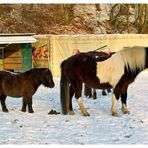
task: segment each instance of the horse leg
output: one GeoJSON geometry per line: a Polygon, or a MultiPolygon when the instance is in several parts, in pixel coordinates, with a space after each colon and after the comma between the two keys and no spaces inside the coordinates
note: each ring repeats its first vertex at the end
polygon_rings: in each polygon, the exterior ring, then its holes
{"type": "Polygon", "coordinates": [[[108,88],[107,91],[109,94],[111,91],[111,89],[108,88]]]}
{"type": "Polygon", "coordinates": [[[87,98],[87,86],[88,85],[84,84],[84,94],[87,98]]]}
{"type": "Polygon", "coordinates": [[[0,94],[0,98],[2,109],[3,112],[8,112],[8,110],[6,106],[5,101],[7,96],[3,94],[1,96],[0,94]]]}
{"type": "Polygon", "coordinates": [[[118,116],[117,111],[117,106],[120,94],[118,89],[116,87],[113,93],[112,100],[112,105],[111,109],[112,113],[112,116],[118,116]]]}
{"type": "Polygon", "coordinates": [[[127,98],[127,87],[121,94],[121,99],[122,105],[122,109],[121,109],[124,114],[130,114],[130,112],[128,111],[126,102],[127,98]]]}
{"type": "Polygon", "coordinates": [[[117,104],[120,96],[121,95],[122,108],[122,112],[125,114],[129,114],[129,112],[127,108],[126,102],[127,98],[127,91],[128,85],[124,85],[123,81],[122,81],[119,83],[118,84],[115,88],[113,92],[112,105],[112,114],[113,116],[117,116],[117,110],[116,112],[117,108],[117,104]]]}
{"type": "Polygon", "coordinates": [[[24,98],[26,99],[26,103],[28,106],[28,111],[29,113],[33,113],[34,112],[32,106],[32,97],[26,97],[28,98],[24,98]]]}
{"type": "Polygon", "coordinates": [[[93,99],[97,99],[96,89],[93,89],[93,99]]]}
{"type": "Polygon", "coordinates": [[[76,93],[77,102],[83,115],[86,116],[90,116],[90,114],[88,113],[86,108],[83,103],[82,98],[82,93],[81,95],[82,91],[82,82],[79,82],[75,85],[77,85],[75,89],[76,89],[75,93],[76,93]]]}
{"type": "Polygon", "coordinates": [[[22,109],[21,108],[22,112],[26,112],[26,108],[27,104],[26,105],[26,100],[23,96],[23,100],[22,109]]]}
{"type": "Polygon", "coordinates": [[[91,98],[92,96],[92,88],[90,88],[86,83],[84,86],[84,92],[86,93],[84,93],[86,97],[87,97],[91,98]]]}
{"type": "Polygon", "coordinates": [[[74,115],[75,114],[73,110],[72,103],[72,98],[74,94],[74,90],[72,86],[70,86],[70,94],[69,107],[69,112],[67,112],[71,115],[74,115]]]}
{"type": "Polygon", "coordinates": [[[102,90],[102,95],[105,96],[107,95],[105,89],[102,90]]]}

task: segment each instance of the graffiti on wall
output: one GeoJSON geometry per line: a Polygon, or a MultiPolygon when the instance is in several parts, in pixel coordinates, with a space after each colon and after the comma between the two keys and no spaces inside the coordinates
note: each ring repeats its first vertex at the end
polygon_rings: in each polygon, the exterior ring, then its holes
{"type": "Polygon", "coordinates": [[[33,65],[35,67],[39,67],[37,68],[42,67],[48,67],[48,59],[49,53],[47,48],[45,47],[41,47],[37,48],[33,47],[32,53],[33,65]]]}
{"type": "Polygon", "coordinates": [[[36,59],[44,59],[48,58],[48,49],[44,47],[39,47],[41,48],[36,48],[33,52],[33,58],[36,59]]]}

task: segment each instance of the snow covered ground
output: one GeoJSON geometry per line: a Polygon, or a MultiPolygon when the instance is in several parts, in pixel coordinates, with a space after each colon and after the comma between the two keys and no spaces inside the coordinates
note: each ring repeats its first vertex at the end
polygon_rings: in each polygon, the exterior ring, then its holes
{"type": "Polygon", "coordinates": [[[55,78],[55,82],[56,86],[52,89],[48,89],[42,86],[37,91],[33,98],[33,107],[35,112],[33,114],[20,112],[22,101],[23,100],[14,98],[7,97],[7,106],[9,110],[9,113],[5,113],[0,110],[0,144],[148,144],[148,79],[148,71],[143,71],[137,78],[133,84],[131,84],[128,90],[128,107],[131,113],[130,115],[124,115],[120,110],[121,105],[119,100],[119,117],[112,117],[110,112],[111,104],[111,94],[105,97],[101,95],[100,91],[99,89],[97,93],[98,97],[97,100],[88,99],[84,97],[84,102],[88,109],[90,113],[90,117],[86,117],[82,116],[79,109],[75,99],[73,99],[74,108],[76,113],[74,116],[57,114],[59,115],[48,115],[49,109],[54,109],[60,113],[60,98],[59,79],[55,78]]]}

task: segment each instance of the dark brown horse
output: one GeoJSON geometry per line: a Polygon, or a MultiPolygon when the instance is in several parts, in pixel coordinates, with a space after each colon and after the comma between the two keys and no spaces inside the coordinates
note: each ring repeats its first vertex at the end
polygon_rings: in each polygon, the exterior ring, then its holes
{"type": "MultiPolygon", "coordinates": [[[[116,52],[108,53],[104,52],[100,51],[101,52],[95,51],[90,51],[86,53],[93,58],[96,62],[101,61],[108,59],[111,55],[115,53],[116,52]]],[[[85,96],[90,98],[93,97],[93,99],[97,99],[97,96],[96,89],[94,89],[85,84],[84,85],[84,94],[85,96]]],[[[80,54],[80,51],[78,50],[76,50],[76,54],[80,54]]],[[[105,90],[102,90],[102,94],[105,94],[106,93],[105,90]]],[[[103,47],[105,47],[104,45],[103,47]]],[[[74,53],[73,55],[75,55],[74,53]]]]}
{"type": "Polygon", "coordinates": [[[9,96],[17,98],[19,97],[23,97],[23,101],[22,110],[24,112],[26,112],[26,108],[28,105],[28,111],[29,113],[33,113],[32,102],[32,97],[37,90],[40,85],[42,84],[46,87],[54,88],[54,84],[52,74],[48,68],[35,68],[23,73],[14,73],[7,71],[0,71],[0,98],[2,109],[2,111],[7,112],[8,112],[8,110],[5,103],[6,97],[9,96]]]}
{"type": "Polygon", "coordinates": [[[102,89],[113,88],[112,105],[111,111],[113,116],[117,116],[117,103],[120,97],[121,97],[122,107],[122,112],[126,114],[130,114],[129,113],[126,103],[127,97],[127,91],[129,84],[133,82],[138,74],[143,70],[148,67],[148,47],[140,47],[136,46],[134,47],[126,47],[116,53],[106,60],[101,62],[96,62],[92,57],[85,53],[82,53],[78,55],[73,56],[62,62],[61,67],[61,105],[63,114],[74,114],[72,106],[72,102],[71,100],[74,93],[75,93],[76,99],[81,111],[84,116],[88,116],[89,114],[83,103],[81,94],[82,92],[82,83],[86,83],[88,85],[93,88],[102,89]]]}
{"type": "Polygon", "coordinates": [[[61,88],[61,98],[62,112],[67,115],[67,111],[64,109],[67,108],[67,104],[68,106],[68,112],[69,114],[73,114],[72,102],[72,98],[75,93],[76,97],[77,97],[78,93],[77,91],[75,88],[76,86],[79,91],[80,94],[82,90],[82,83],[86,81],[80,80],[84,78],[82,77],[86,75],[86,78],[83,79],[89,79],[89,75],[94,71],[95,65],[93,65],[95,63],[99,61],[103,61],[111,57],[113,53],[98,52],[94,51],[89,51],[91,52],[81,53],[72,56],[66,60],[62,62],[61,67],[61,84],[60,82],[61,88]],[[87,76],[86,74],[82,74],[84,71],[84,73],[86,72],[85,67],[87,67],[87,76]],[[93,63],[93,64],[88,62],[90,59],[93,63]],[[69,84],[70,82],[70,86],[69,88],[69,84]],[[67,97],[67,101],[66,99],[67,97]],[[67,102],[68,100],[68,104],[67,102]]]}

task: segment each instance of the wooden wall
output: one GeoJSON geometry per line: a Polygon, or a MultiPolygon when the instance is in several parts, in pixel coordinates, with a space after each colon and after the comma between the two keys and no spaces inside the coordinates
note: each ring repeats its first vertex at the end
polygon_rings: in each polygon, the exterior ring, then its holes
{"type": "Polygon", "coordinates": [[[9,70],[13,70],[13,69],[17,70],[21,70],[22,68],[22,51],[20,45],[16,44],[11,44],[13,45],[10,45],[4,49],[4,56],[3,65],[3,69],[9,70]]]}

